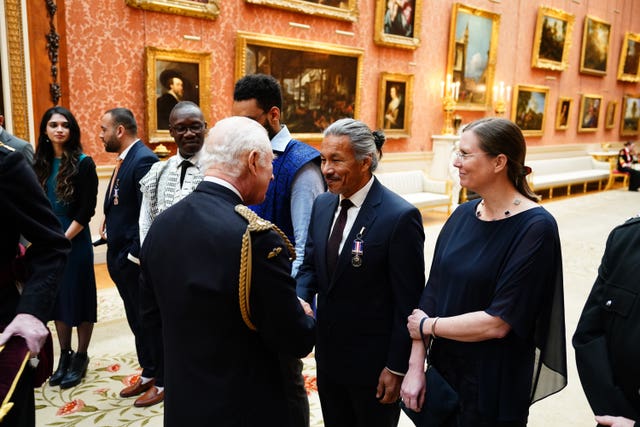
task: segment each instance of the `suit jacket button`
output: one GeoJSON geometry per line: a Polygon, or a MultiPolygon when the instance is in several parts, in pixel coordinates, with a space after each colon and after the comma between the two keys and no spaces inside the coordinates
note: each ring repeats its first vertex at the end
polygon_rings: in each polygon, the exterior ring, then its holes
{"type": "Polygon", "coordinates": [[[612,300],[608,300],[605,304],[606,307],[611,307],[612,303],[612,300]]]}

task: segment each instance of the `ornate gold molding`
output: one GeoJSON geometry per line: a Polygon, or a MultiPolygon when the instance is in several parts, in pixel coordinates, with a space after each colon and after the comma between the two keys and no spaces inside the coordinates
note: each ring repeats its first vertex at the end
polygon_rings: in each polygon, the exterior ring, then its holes
{"type": "Polygon", "coordinates": [[[4,0],[5,6],[5,16],[7,32],[7,38],[8,62],[10,79],[9,98],[11,109],[13,129],[13,133],[17,136],[26,140],[29,140],[28,112],[25,58],[24,45],[24,32],[22,24],[22,12],[20,0],[4,0]]]}

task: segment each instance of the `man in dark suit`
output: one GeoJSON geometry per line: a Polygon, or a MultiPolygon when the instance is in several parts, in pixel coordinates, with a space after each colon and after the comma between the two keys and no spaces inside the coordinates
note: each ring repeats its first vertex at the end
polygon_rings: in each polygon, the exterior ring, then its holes
{"type": "Polygon", "coordinates": [[[599,425],[636,427],[640,418],[640,334],[640,218],[636,217],[617,227],[610,233],[596,280],[584,307],[573,338],[578,372],[585,393],[599,425]]]}
{"type": "MultiPolygon", "coordinates": [[[[32,169],[22,154],[0,142],[0,223],[2,227],[2,237],[0,241],[0,332],[0,346],[8,344],[0,355],[0,403],[4,400],[13,379],[22,360],[18,354],[25,355],[24,342],[33,355],[39,354],[49,333],[45,325],[49,319],[55,300],[58,282],[64,268],[66,257],[71,245],[63,233],[62,226],[53,212],[50,204],[32,169]],[[20,234],[31,242],[26,258],[28,277],[22,285],[22,293],[18,291],[17,283],[18,277],[15,264],[20,234]]],[[[35,426],[34,387],[34,369],[27,363],[10,400],[15,404],[0,424],[4,426],[35,426]]]]}
{"type": "Polygon", "coordinates": [[[32,145],[28,142],[21,139],[11,134],[4,129],[4,124],[5,120],[3,115],[0,113],[0,141],[6,145],[13,148],[17,151],[23,154],[29,164],[33,163],[34,151],[32,145]]]}
{"type": "Polygon", "coordinates": [[[319,195],[314,204],[308,235],[304,260],[297,278],[298,295],[309,302],[317,292],[317,341],[316,345],[317,381],[325,426],[396,426],[399,418],[398,398],[402,376],[407,371],[411,342],[406,327],[406,318],[418,303],[425,282],[424,267],[424,231],[419,211],[399,196],[382,186],[373,175],[378,163],[378,154],[384,141],[384,134],[370,130],[364,123],[351,119],[340,119],[325,130],[321,147],[322,171],[330,192],[319,195]]]}
{"type": "Polygon", "coordinates": [[[259,123],[244,117],[232,117],[218,122],[208,135],[200,155],[205,177],[195,191],[156,217],[147,235],[142,249],[143,319],[145,325],[163,325],[165,376],[165,426],[282,426],[287,417],[287,406],[279,368],[278,353],[301,358],[310,352],[314,343],[314,322],[310,308],[305,304],[308,316],[295,294],[295,281],[290,275],[290,258],[294,253],[291,244],[277,233],[271,223],[260,218],[244,205],[259,203],[263,200],[272,175],[272,151],[266,131],[259,123]]]}
{"type": "Polygon", "coordinates": [[[142,197],[139,182],[159,158],[137,137],[137,124],[131,111],[124,108],[115,108],[106,112],[101,119],[101,129],[100,136],[107,152],[118,153],[116,168],[111,178],[104,202],[104,211],[105,219],[100,231],[101,237],[107,241],[107,265],[109,273],[116,286],[123,301],[128,322],[135,337],[136,349],[139,363],[143,370],[141,376],[134,384],[123,389],[120,393],[120,397],[129,397],[141,394],[152,386],[155,373],[150,347],[143,337],[140,318],[139,281],[139,216],[142,197]]]}

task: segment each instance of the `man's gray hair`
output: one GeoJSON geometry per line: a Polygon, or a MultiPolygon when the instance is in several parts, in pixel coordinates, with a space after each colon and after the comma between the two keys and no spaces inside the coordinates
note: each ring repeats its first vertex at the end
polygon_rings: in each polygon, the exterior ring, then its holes
{"type": "Polygon", "coordinates": [[[201,154],[200,164],[205,173],[211,166],[223,170],[227,174],[234,177],[239,177],[244,171],[245,164],[241,162],[244,154],[255,150],[260,154],[259,159],[261,166],[267,167],[271,159],[272,147],[266,129],[256,121],[245,117],[233,116],[219,121],[207,134],[201,154]]]}
{"type": "MultiPolygon", "coordinates": [[[[365,123],[351,118],[343,118],[332,123],[324,132],[324,136],[346,136],[348,137],[356,159],[360,161],[367,157],[371,158],[370,172],[374,172],[378,166],[379,156],[379,149],[376,143],[376,138],[378,138],[365,123]]],[[[384,143],[384,136],[382,136],[383,140],[384,143]]]]}

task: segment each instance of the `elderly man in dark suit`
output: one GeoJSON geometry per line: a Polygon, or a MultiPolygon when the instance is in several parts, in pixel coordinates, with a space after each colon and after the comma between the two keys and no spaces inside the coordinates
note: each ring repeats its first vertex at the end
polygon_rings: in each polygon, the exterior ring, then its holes
{"type": "Polygon", "coordinates": [[[633,427],[640,423],[640,218],[636,217],[617,227],[610,233],[596,280],[582,312],[573,340],[575,351],[577,368],[583,388],[599,425],[622,427],[633,427]]]}
{"type": "Polygon", "coordinates": [[[298,295],[310,302],[317,292],[317,334],[316,353],[318,386],[325,426],[396,426],[399,418],[398,400],[402,375],[407,371],[411,342],[406,327],[406,318],[418,302],[425,282],[424,267],[424,231],[419,211],[399,196],[386,188],[373,176],[384,137],[381,132],[372,132],[364,123],[351,119],[341,119],[326,128],[320,150],[322,169],[330,193],[320,194],[314,204],[303,263],[297,278],[298,295]]]}
{"type": "Polygon", "coordinates": [[[279,353],[301,358],[310,352],[314,343],[314,321],[305,311],[295,292],[295,281],[290,275],[292,246],[273,224],[260,218],[244,205],[262,202],[272,177],[272,152],[266,130],[255,121],[241,116],[220,120],[207,136],[201,157],[205,178],[192,193],[159,215],[150,227],[142,249],[143,317],[145,325],[161,323],[163,330],[165,370],[165,426],[282,426],[288,415],[278,358],[279,353]]]}
{"type": "Polygon", "coordinates": [[[11,134],[4,129],[5,117],[0,113],[0,141],[6,145],[13,148],[17,151],[23,154],[26,159],[30,164],[33,163],[34,151],[32,145],[28,142],[21,139],[11,134]]]}
{"type": "MultiPolygon", "coordinates": [[[[53,212],[50,204],[32,169],[22,154],[0,142],[0,223],[2,227],[2,237],[0,241],[0,332],[0,346],[8,344],[0,356],[0,403],[4,400],[14,376],[20,365],[19,354],[24,355],[24,341],[32,355],[38,355],[49,333],[45,325],[49,319],[54,304],[58,281],[62,273],[71,244],[64,234],[60,223],[53,212]],[[19,278],[14,264],[18,251],[19,238],[21,234],[31,242],[26,259],[29,275],[20,294],[16,282],[19,278]],[[15,336],[19,343],[8,340],[15,336]]],[[[1,422],[1,426],[35,426],[35,413],[33,389],[34,385],[34,370],[28,363],[10,399],[15,405],[1,422]]]]}
{"type": "Polygon", "coordinates": [[[116,167],[110,180],[104,203],[105,220],[100,231],[101,236],[107,243],[107,265],[109,273],[116,286],[123,301],[128,322],[135,337],[136,349],[139,362],[143,370],[141,376],[134,384],[123,389],[120,393],[120,397],[129,397],[138,395],[148,390],[154,383],[155,369],[149,343],[145,342],[140,321],[139,277],[140,272],[139,261],[139,217],[142,198],[139,182],[147,173],[153,164],[158,161],[157,157],[137,136],[137,124],[131,111],[124,108],[115,108],[106,112],[101,119],[101,129],[100,136],[107,152],[118,153],[116,167]]]}

